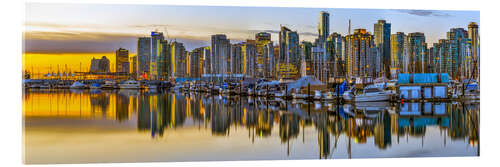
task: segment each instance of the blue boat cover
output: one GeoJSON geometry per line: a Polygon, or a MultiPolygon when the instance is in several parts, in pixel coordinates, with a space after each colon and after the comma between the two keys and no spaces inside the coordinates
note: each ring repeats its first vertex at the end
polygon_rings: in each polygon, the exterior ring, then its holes
{"type": "Polygon", "coordinates": [[[449,77],[447,73],[413,73],[415,74],[401,73],[403,74],[398,74],[398,84],[405,84],[414,83],[418,84],[433,83],[449,83],[449,77]],[[438,82],[438,76],[439,74],[441,78],[441,82],[438,82]],[[410,78],[413,77],[413,82],[410,82],[410,78]]]}

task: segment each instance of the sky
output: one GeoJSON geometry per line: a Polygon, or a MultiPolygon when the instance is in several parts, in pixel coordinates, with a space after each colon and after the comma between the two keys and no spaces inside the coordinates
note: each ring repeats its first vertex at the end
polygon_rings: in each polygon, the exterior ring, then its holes
{"type": "Polygon", "coordinates": [[[235,43],[254,38],[255,33],[264,31],[272,33],[272,41],[277,42],[280,25],[284,25],[299,33],[300,40],[313,41],[317,35],[317,27],[320,10],[330,12],[330,32],[337,32],[343,35],[348,34],[348,20],[351,19],[352,31],[357,28],[364,28],[373,33],[373,25],[380,19],[384,19],[391,24],[391,33],[402,32],[408,33],[415,32],[425,32],[426,42],[431,44],[445,37],[450,28],[467,28],[468,23],[472,21],[480,24],[480,11],[456,11],[380,9],[294,8],[266,7],[233,7],[199,6],[149,5],[82,4],[39,3],[27,3],[24,36],[24,54],[36,54],[105,53],[111,53],[120,47],[127,49],[132,53],[136,53],[137,37],[148,36],[150,32],[155,30],[164,32],[169,40],[183,42],[188,50],[209,45],[210,35],[224,33],[235,43]]]}

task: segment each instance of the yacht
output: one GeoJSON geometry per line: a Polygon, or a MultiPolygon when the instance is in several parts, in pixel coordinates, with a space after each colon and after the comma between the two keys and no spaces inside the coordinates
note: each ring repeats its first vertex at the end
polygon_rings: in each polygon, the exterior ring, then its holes
{"type": "Polygon", "coordinates": [[[103,89],[113,89],[117,88],[116,82],[111,80],[106,80],[105,83],[100,87],[103,89]]]}
{"type": "Polygon", "coordinates": [[[314,93],[314,98],[313,96],[314,100],[321,100],[322,98],[322,94],[320,90],[315,90],[314,93]]]}
{"type": "Polygon", "coordinates": [[[366,87],[363,90],[362,94],[355,95],[354,97],[354,101],[357,102],[361,102],[380,101],[386,101],[390,100],[391,96],[392,95],[390,91],[385,91],[378,87],[376,86],[370,85],[366,87]]]}
{"type": "Polygon", "coordinates": [[[335,93],[330,91],[327,92],[323,94],[323,99],[326,100],[333,100],[337,97],[335,97],[335,93]]]}
{"type": "Polygon", "coordinates": [[[134,80],[128,80],[120,84],[118,84],[118,85],[120,89],[140,89],[140,83],[134,80]]]}

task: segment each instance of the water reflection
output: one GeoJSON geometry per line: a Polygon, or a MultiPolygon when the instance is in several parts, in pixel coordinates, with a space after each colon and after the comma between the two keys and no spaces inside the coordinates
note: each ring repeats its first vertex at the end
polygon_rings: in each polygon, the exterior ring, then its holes
{"type": "Polygon", "coordinates": [[[210,131],[213,137],[222,136],[231,136],[232,129],[244,128],[248,133],[248,142],[254,143],[256,139],[273,140],[271,136],[278,136],[282,145],[286,145],[286,155],[291,156],[290,142],[295,140],[305,142],[305,129],[310,128],[315,129],[317,137],[317,147],[308,149],[311,151],[318,149],[318,158],[333,158],[332,154],[341,147],[346,149],[348,158],[352,157],[353,147],[363,147],[368,143],[372,143],[379,150],[391,149],[392,145],[398,145],[408,143],[409,138],[421,138],[421,147],[425,146],[424,138],[429,137],[432,142],[442,142],[445,146],[447,142],[460,141],[466,141],[467,145],[476,149],[479,155],[479,103],[414,103],[392,104],[385,102],[346,104],[337,104],[321,102],[307,103],[303,101],[285,101],[277,99],[267,100],[259,98],[215,96],[195,93],[154,92],[127,90],[35,90],[25,92],[23,97],[24,115],[28,118],[68,118],[115,121],[119,123],[113,126],[121,126],[121,122],[135,122],[139,133],[145,132],[152,138],[162,138],[172,130],[181,128],[196,127],[201,131],[210,131]],[[345,146],[339,146],[342,135],[347,139],[345,146]],[[439,130],[439,136],[432,134],[426,132],[433,129],[439,130]],[[278,134],[274,134],[273,128],[278,128],[278,134]]]}

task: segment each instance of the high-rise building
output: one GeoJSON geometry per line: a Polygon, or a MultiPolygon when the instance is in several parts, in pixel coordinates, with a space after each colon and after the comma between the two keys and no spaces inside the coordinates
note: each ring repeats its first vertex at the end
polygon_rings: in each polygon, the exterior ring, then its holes
{"type": "Polygon", "coordinates": [[[329,63],[328,67],[329,67],[330,74],[329,78],[339,79],[344,77],[344,71],[342,65],[342,60],[343,52],[342,54],[343,49],[342,47],[343,39],[342,35],[338,33],[333,33],[328,37],[327,42],[327,55],[328,55],[327,59],[329,63]]]}
{"type": "Polygon", "coordinates": [[[391,58],[390,60],[391,52],[391,24],[386,22],[385,20],[377,20],[379,21],[375,24],[374,25],[374,31],[375,45],[377,46],[379,54],[382,57],[377,57],[380,63],[381,62],[379,66],[377,68],[381,69],[381,73],[387,78],[391,78],[390,66],[391,68],[391,58]]]}
{"type": "Polygon", "coordinates": [[[98,59],[92,58],[91,63],[90,70],[88,71],[92,73],[99,72],[110,72],[110,63],[109,59],[106,58],[106,56],[104,56],[100,59],[98,59]]]}
{"type": "Polygon", "coordinates": [[[212,60],[211,52],[211,48],[208,46],[201,48],[202,56],[203,62],[202,60],[203,66],[203,74],[201,75],[210,74],[211,74],[211,58],[212,60]]]}
{"type": "Polygon", "coordinates": [[[279,78],[295,79],[298,77],[297,73],[298,73],[297,69],[300,69],[301,64],[300,51],[299,40],[299,36],[296,31],[292,31],[288,28],[284,26],[281,26],[281,30],[279,36],[280,54],[279,63],[279,78]]]}
{"type": "Polygon", "coordinates": [[[313,44],[310,42],[306,41],[302,41],[300,45],[300,51],[301,55],[300,56],[302,59],[301,74],[302,76],[307,75],[311,76],[314,75],[312,53],[312,48],[313,44]]]}
{"type": "Polygon", "coordinates": [[[237,44],[232,44],[231,51],[231,73],[234,74],[243,74],[244,62],[246,61],[243,59],[242,44],[243,43],[239,43],[237,44]]]}
{"type": "Polygon", "coordinates": [[[318,30],[320,44],[321,43],[327,42],[326,41],[329,35],[330,19],[329,20],[330,15],[328,12],[324,11],[323,11],[321,12],[320,13],[318,23],[318,30]]]}
{"type": "Polygon", "coordinates": [[[170,62],[171,74],[172,77],[185,77],[187,74],[187,56],[185,48],[183,44],[175,41],[170,43],[171,58],[170,62]]]}
{"type": "Polygon", "coordinates": [[[347,79],[355,79],[361,82],[367,82],[374,77],[375,70],[374,69],[375,63],[374,58],[377,51],[374,42],[374,37],[368,32],[364,29],[355,29],[354,33],[345,37],[346,43],[346,61],[347,79]]]}
{"type": "Polygon", "coordinates": [[[137,57],[138,59],[137,54],[135,57],[134,55],[131,59],[130,57],[130,61],[132,65],[131,70],[132,68],[132,76],[135,78],[137,78],[137,67],[138,69],[137,64],[138,64],[137,61],[138,61],[137,57]]]}
{"type": "Polygon", "coordinates": [[[405,66],[405,59],[406,55],[405,48],[406,35],[402,32],[397,32],[396,34],[392,34],[391,37],[391,61],[390,65],[391,77],[393,78],[397,77],[398,72],[399,73],[403,73],[407,72],[405,66]]]}
{"type": "Polygon", "coordinates": [[[436,65],[435,70],[436,72],[441,73],[451,73],[452,71],[452,60],[449,53],[450,53],[451,49],[450,48],[450,41],[446,39],[441,39],[437,42],[439,43],[434,43],[432,47],[432,51],[429,53],[433,55],[432,56],[434,60],[434,64],[436,65]]]}
{"type": "Polygon", "coordinates": [[[151,48],[151,37],[139,37],[137,43],[137,56],[138,61],[137,68],[138,73],[137,71],[138,78],[142,78],[143,79],[147,78],[147,73],[149,73],[151,48]]]}
{"type": "Polygon", "coordinates": [[[255,35],[256,43],[257,54],[256,57],[256,77],[263,78],[264,78],[270,77],[271,69],[274,68],[270,66],[270,63],[272,63],[272,57],[273,55],[272,48],[269,47],[272,47],[271,34],[266,32],[260,32],[255,35]]]}
{"type": "Polygon", "coordinates": [[[449,73],[450,76],[455,79],[459,79],[464,76],[464,73],[466,70],[463,65],[464,65],[465,61],[463,60],[467,58],[469,53],[469,49],[468,44],[470,44],[470,39],[468,39],[468,34],[466,30],[462,28],[451,28],[449,32],[447,32],[447,39],[449,39],[451,52],[449,53],[452,60],[451,61],[452,70],[449,73]]]}
{"type": "Polygon", "coordinates": [[[264,58],[263,56],[264,73],[264,77],[271,79],[275,77],[274,74],[275,74],[276,66],[277,68],[276,64],[274,52],[274,46],[272,41],[270,41],[265,45],[263,47],[263,52],[264,58]]]}
{"type": "Polygon", "coordinates": [[[119,48],[115,53],[116,53],[116,66],[115,71],[117,72],[128,73],[130,72],[129,63],[128,58],[129,60],[129,52],[128,50],[123,48],[119,48]]]}
{"type": "Polygon", "coordinates": [[[246,42],[242,43],[241,47],[242,55],[242,63],[243,67],[242,72],[243,74],[249,77],[256,77],[256,55],[257,53],[256,44],[255,40],[247,40],[246,42]]]}
{"type": "Polygon", "coordinates": [[[160,45],[159,47],[160,53],[157,62],[156,67],[157,65],[157,79],[164,80],[168,79],[169,78],[171,74],[170,74],[172,69],[171,68],[171,58],[172,60],[171,53],[171,47],[169,42],[165,40],[162,41],[160,41],[160,45]]]}
{"type": "Polygon", "coordinates": [[[407,52],[409,59],[409,73],[425,73],[427,59],[426,61],[427,44],[425,42],[425,37],[424,33],[419,32],[415,32],[413,33],[409,33],[407,38],[408,38],[407,52]]]}
{"type": "Polygon", "coordinates": [[[480,66],[479,68],[480,62],[479,64],[480,57],[479,32],[479,26],[474,22],[470,22],[468,26],[468,36],[471,40],[471,52],[470,54],[472,57],[473,64],[472,65],[473,71],[472,78],[476,78],[475,79],[479,78],[479,74],[480,66]]]}
{"type": "Polygon", "coordinates": [[[231,47],[230,40],[227,38],[225,34],[217,34],[211,36],[211,55],[213,59],[211,61],[212,68],[211,71],[214,74],[223,74],[222,76],[229,74],[231,69],[230,64],[231,66],[230,57],[231,47]]]}
{"type": "Polygon", "coordinates": [[[196,78],[200,78],[202,76],[203,72],[203,63],[204,57],[203,53],[204,47],[200,47],[195,49],[190,52],[190,77],[196,78]]]}
{"type": "Polygon", "coordinates": [[[161,51],[161,42],[164,41],[164,37],[162,32],[153,32],[155,31],[151,32],[151,41],[150,60],[150,71],[149,78],[152,79],[158,79],[159,77],[158,63],[160,59],[161,51]]]}

